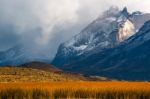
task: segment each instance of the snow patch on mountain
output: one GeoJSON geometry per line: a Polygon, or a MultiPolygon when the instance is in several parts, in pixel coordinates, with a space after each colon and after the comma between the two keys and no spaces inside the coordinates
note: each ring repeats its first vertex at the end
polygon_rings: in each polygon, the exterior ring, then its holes
{"type": "Polygon", "coordinates": [[[77,47],[74,47],[74,49],[79,50],[83,50],[88,46],[86,45],[81,45],[77,47]]]}

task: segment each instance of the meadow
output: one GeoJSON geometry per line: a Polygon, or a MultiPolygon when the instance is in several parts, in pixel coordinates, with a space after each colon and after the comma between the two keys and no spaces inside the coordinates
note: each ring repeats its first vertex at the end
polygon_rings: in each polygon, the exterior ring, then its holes
{"type": "Polygon", "coordinates": [[[29,81],[32,82],[47,81],[47,82],[54,81],[76,81],[85,80],[87,79],[82,76],[69,73],[61,72],[54,72],[37,69],[28,68],[16,67],[0,67],[0,82],[25,82],[29,81]]]}
{"type": "Polygon", "coordinates": [[[96,98],[97,99],[150,99],[150,83],[148,82],[121,82],[117,81],[101,82],[94,82],[76,81],[62,81],[58,82],[16,82],[0,83],[0,99],[76,99],[81,99],[85,98],[90,99],[96,98]]]}

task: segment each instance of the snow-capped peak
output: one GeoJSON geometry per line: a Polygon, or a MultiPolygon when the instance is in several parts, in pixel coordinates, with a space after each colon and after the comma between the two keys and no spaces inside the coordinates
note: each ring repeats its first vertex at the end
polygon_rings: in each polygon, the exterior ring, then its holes
{"type": "Polygon", "coordinates": [[[134,24],[130,19],[131,14],[130,14],[125,6],[123,9],[124,10],[119,11],[118,8],[114,7],[111,7],[110,9],[105,12],[104,13],[103,15],[94,21],[86,28],[79,34],[74,37],[70,40],[64,43],[63,46],[65,47],[65,51],[66,51],[66,47],[69,51],[73,51],[73,53],[82,53],[86,51],[92,50],[97,47],[102,49],[112,47],[121,42],[122,42],[127,39],[131,36],[134,35],[136,29],[134,24]],[[112,36],[112,32],[116,34],[114,34],[112,36]],[[107,42],[107,44],[104,43],[107,42]]]}
{"type": "Polygon", "coordinates": [[[134,11],[134,16],[132,16],[133,13],[129,13],[126,7],[122,10],[120,10],[116,7],[111,7],[110,9],[106,11],[99,17],[90,24],[78,34],[75,36],[70,40],[66,42],[61,44],[55,57],[52,63],[56,65],[61,66],[65,64],[68,64],[68,62],[73,61],[77,58],[78,59],[79,59],[81,55],[81,60],[83,57],[88,57],[88,56],[93,54],[98,53],[106,49],[113,48],[117,46],[122,42],[135,34],[143,25],[146,21],[150,20],[150,14],[143,14],[139,12],[135,12],[134,11]]]}
{"type": "Polygon", "coordinates": [[[110,9],[103,13],[103,15],[98,18],[89,25],[80,33],[72,38],[72,39],[62,44],[63,47],[65,47],[60,49],[64,50],[61,52],[64,52],[65,56],[67,56],[66,53],[71,52],[77,55],[79,55],[82,53],[90,51],[96,48],[102,49],[109,48],[115,46],[119,43],[123,41],[133,35],[135,33],[134,29],[135,31],[134,23],[131,22],[129,18],[130,14],[127,9],[126,6],[123,10],[119,11],[117,7],[111,7],[110,9]],[[116,34],[113,34],[114,33],[116,34]]]}

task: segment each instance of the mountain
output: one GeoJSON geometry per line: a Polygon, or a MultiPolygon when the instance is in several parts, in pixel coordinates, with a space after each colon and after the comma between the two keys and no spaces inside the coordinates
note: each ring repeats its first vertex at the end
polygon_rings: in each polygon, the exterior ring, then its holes
{"type": "Polygon", "coordinates": [[[139,30],[146,21],[150,20],[150,14],[144,13],[138,11],[131,13],[129,13],[126,7],[122,10],[121,11],[117,8],[115,7],[111,7],[110,9],[106,11],[99,17],[90,24],[78,34],[75,36],[70,40],[66,42],[61,44],[58,49],[56,56],[53,61],[52,64],[59,67],[60,68],[62,68],[64,65],[72,63],[76,61],[79,61],[92,55],[99,52],[102,52],[107,49],[112,48],[113,48],[119,45],[130,37],[134,35],[135,33],[139,31],[139,30]]]}
{"type": "Polygon", "coordinates": [[[0,66],[7,65],[18,65],[23,64],[34,61],[48,62],[50,60],[48,60],[49,58],[44,55],[40,54],[38,52],[37,53],[35,49],[35,51],[31,51],[31,49],[24,47],[26,46],[20,45],[16,45],[18,46],[14,46],[14,47],[2,52],[0,52],[0,66]]]}
{"type": "Polygon", "coordinates": [[[90,55],[90,56],[83,59],[67,65],[63,66],[64,69],[70,71],[78,72],[90,75],[99,75],[103,76],[108,77],[119,79],[130,80],[146,80],[150,81],[150,38],[150,21],[147,21],[142,28],[136,34],[123,42],[118,46],[114,48],[107,49],[101,52],[99,52],[95,54],[90,55]]]}

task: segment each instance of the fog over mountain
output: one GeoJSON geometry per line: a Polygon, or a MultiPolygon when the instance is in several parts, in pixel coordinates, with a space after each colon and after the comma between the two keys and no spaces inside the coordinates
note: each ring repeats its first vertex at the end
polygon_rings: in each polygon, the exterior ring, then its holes
{"type": "Polygon", "coordinates": [[[31,53],[36,51],[41,57],[46,56],[50,58],[48,59],[52,59],[54,56],[60,43],[61,43],[67,40],[73,36],[73,35],[77,34],[86,26],[103,12],[108,9],[111,5],[117,6],[121,9],[125,6],[127,6],[130,11],[136,11],[138,10],[144,12],[150,12],[150,1],[133,0],[110,0],[76,0],[0,0],[0,51],[4,51],[17,45],[22,45],[31,52],[31,53]]]}

